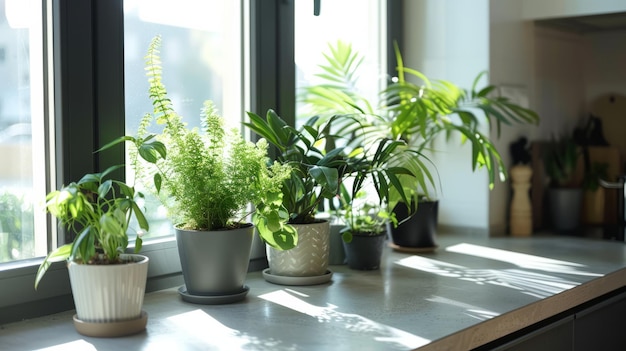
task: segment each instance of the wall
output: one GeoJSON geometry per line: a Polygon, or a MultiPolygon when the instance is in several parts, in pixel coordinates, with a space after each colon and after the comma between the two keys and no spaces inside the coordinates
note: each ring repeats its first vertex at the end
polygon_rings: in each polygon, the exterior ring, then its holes
{"type": "MultiPolygon", "coordinates": [[[[432,79],[444,79],[469,89],[474,79],[479,72],[487,70],[489,66],[488,15],[488,0],[466,2],[450,0],[429,0],[425,1],[405,1],[405,42],[402,51],[406,65],[421,71],[432,79]]],[[[440,225],[469,227],[484,229],[488,228],[488,183],[487,174],[483,171],[471,172],[471,147],[459,146],[459,139],[450,142],[439,140],[434,145],[436,152],[431,156],[437,167],[442,187],[440,193],[439,221],[440,225]]]]}
{"type": "MultiPolygon", "coordinates": [[[[420,1],[405,1],[405,31],[407,38],[403,51],[408,65],[421,70],[429,76],[447,79],[467,88],[476,72],[489,68],[489,82],[510,89],[524,96],[530,108],[539,113],[541,121],[538,127],[526,126],[504,127],[499,138],[493,130],[491,135],[507,166],[511,166],[509,144],[522,136],[530,140],[545,139],[562,130],[571,130],[580,119],[587,116],[593,99],[604,92],[611,91],[626,95],[626,50],[623,45],[614,45],[626,41],[626,33],[609,33],[586,35],[559,32],[555,30],[536,26],[533,20],[539,19],[621,12],[626,12],[626,3],[622,0],[567,0],[555,1],[533,0],[491,0],[466,2],[449,0],[443,1],[432,0],[420,1]]],[[[500,235],[506,232],[510,194],[510,183],[497,183],[492,191],[487,191],[487,180],[485,172],[472,173],[469,164],[469,148],[456,147],[440,142],[434,159],[438,165],[443,187],[440,224],[488,229],[492,235],[500,235]]]]}
{"type": "MultiPolygon", "coordinates": [[[[530,22],[521,20],[523,2],[515,0],[499,0],[490,2],[490,26],[489,30],[490,48],[490,83],[517,92],[527,100],[526,106],[534,109],[536,102],[536,96],[534,76],[535,62],[533,58],[535,47],[533,31],[535,26],[530,22]]],[[[510,181],[502,183],[497,183],[489,195],[489,227],[492,235],[499,235],[506,232],[510,198],[510,181]]],[[[526,137],[529,141],[535,139],[538,127],[530,125],[518,125],[514,127],[504,126],[499,137],[494,130],[491,134],[508,170],[512,165],[509,149],[509,145],[521,137],[526,137]]],[[[518,103],[523,104],[522,100],[518,98],[518,103]]]]}
{"type": "Polygon", "coordinates": [[[584,91],[585,81],[584,67],[585,67],[584,53],[586,49],[582,35],[536,26],[535,31],[536,50],[535,55],[536,66],[535,75],[536,92],[537,96],[535,108],[542,118],[539,138],[545,140],[550,139],[552,135],[571,134],[575,126],[586,116],[584,91]]]}

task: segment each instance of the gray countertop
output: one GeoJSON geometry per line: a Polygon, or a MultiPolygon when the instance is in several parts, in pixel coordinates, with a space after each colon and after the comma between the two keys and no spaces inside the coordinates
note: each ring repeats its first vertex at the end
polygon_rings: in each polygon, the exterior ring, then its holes
{"type": "Polygon", "coordinates": [[[176,288],[146,294],[144,309],[149,315],[147,331],[133,336],[113,339],[86,338],[75,331],[71,319],[73,311],[7,325],[0,327],[0,350],[30,350],[44,348],[51,350],[164,350],[228,350],[239,349],[262,350],[405,350],[419,348],[425,350],[464,350],[479,346],[624,286],[626,281],[626,245],[621,242],[571,237],[539,236],[528,238],[487,238],[476,236],[441,234],[438,239],[439,248],[433,253],[413,254],[399,253],[386,248],[381,269],[374,271],[354,271],[345,266],[331,266],[334,275],[331,282],[323,285],[297,287],[276,285],[266,282],[259,271],[250,273],[246,282],[251,290],[244,301],[226,305],[196,305],[181,301],[176,288]]]}

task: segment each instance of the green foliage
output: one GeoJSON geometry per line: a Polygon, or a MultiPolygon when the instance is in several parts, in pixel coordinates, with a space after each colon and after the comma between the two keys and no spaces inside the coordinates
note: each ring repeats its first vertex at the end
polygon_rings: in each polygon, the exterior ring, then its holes
{"type": "Polygon", "coordinates": [[[15,194],[8,191],[5,191],[0,194],[0,236],[5,235],[0,240],[0,262],[9,261],[20,258],[31,257],[34,244],[32,236],[34,223],[33,208],[32,204],[25,198],[21,195],[15,194]]]}
{"type": "Polygon", "coordinates": [[[291,166],[292,171],[289,178],[283,180],[282,193],[282,202],[288,213],[290,223],[294,224],[311,223],[315,221],[314,215],[323,199],[333,199],[338,193],[340,184],[349,167],[344,148],[328,148],[325,144],[331,139],[329,133],[331,128],[332,120],[318,124],[316,118],[309,119],[302,128],[297,129],[289,125],[272,110],[268,110],[265,119],[249,111],[250,122],[244,124],[275,147],[279,153],[277,161],[291,166]]]}
{"type": "Polygon", "coordinates": [[[600,186],[600,179],[606,180],[608,177],[608,172],[609,164],[604,162],[593,162],[589,168],[585,173],[583,180],[583,188],[587,191],[595,192],[600,186]]]}
{"type": "Polygon", "coordinates": [[[550,185],[553,187],[574,187],[579,185],[575,183],[574,175],[581,155],[581,150],[576,144],[573,138],[569,136],[564,136],[557,139],[553,137],[551,142],[546,145],[543,154],[544,165],[546,173],[550,179],[550,185]]]}
{"type": "MultiPolygon", "coordinates": [[[[87,174],[78,181],[69,184],[49,193],[46,198],[46,210],[59,220],[59,224],[77,234],[73,242],[60,247],[48,254],[39,268],[35,282],[35,289],[51,263],[69,259],[84,264],[93,263],[99,251],[103,251],[103,261],[114,263],[119,262],[119,254],[124,252],[128,245],[128,233],[130,221],[134,217],[142,230],[149,231],[149,225],[137,201],[144,196],[122,181],[107,178],[109,174],[122,166],[113,166],[101,173],[87,174]]],[[[142,244],[142,239],[138,234],[135,244],[135,253],[140,251],[142,244]]]]}
{"type": "Polygon", "coordinates": [[[245,141],[237,130],[225,130],[222,117],[218,114],[212,102],[207,99],[201,112],[201,128],[188,128],[182,117],[175,112],[162,80],[162,69],[159,55],[160,37],[155,37],[151,43],[146,58],[146,72],[150,86],[149,93],[154,109],[142,119],[136,136],[126,136],[114,142],[129,141],[135,146],[131,161],[142,178],[151,175],[154,190],[164,202],[175,225],[184,229],[209,231],[240,226],[248,214],[247,210],[250,203],[255,206],[254,221],[261,236],[271,246],[286,250],[296,245],[295,230],[287,224],[287,212],[281,205],[281,187],[284,179],[291,177],[289,165],[275,164],[269,168],[268,143],[264,139],[256,143],[245,141]],[[146,131],[153,121],[162,126],[162,132],[157,136],[146,131]]]}
{"type": "MultiPolygon", "coordinates": [[[[326,83],[304,88],[299,96],[312,112],[326,116],[338,114],[348,114],[360,119],[364,129],[363,138],[354,142],[363,144],[385,136],[393,140],[403,140],[408,144],[407,148],[418,154],[422,154],[436,137],[444,134],[448,139],[454,134],[460,135],[463,143],[469,142],[472,148],[472,170],[485,167],[489,176],[489,188],[493,187],[497,175],[504,181],[506,170],[499,153],[489,137],[480,132],[479,126],[483,117],[490,127],[495,125],[499,136],[501,124],[524,123],[538,123],[538,117],[535,112],[514,104],[504,97],[492,95],[498,90],[492,84],[477,91],[477,85],[484,72],[478,75],[471,90],[464,90],[450,82],[442,80],[433,81],[417,70],[404,66],[401,54],[396,44],[397,75],[380,94],[380,102],[374,105],[358,94],[358,72],[363,58],[348,45],[340,41],[334,45],[329,45],[329,53],[325,54],[326,64],[321,66],[323,73],[317,75],[326,83]]],[[[404,188],[428,195],[429,186],[434,185],[430,170],[417,164],[406,167],[416,174],[422,174],[421,181],[416,184],[414,178],[400,177],[404,188]]],[[[411,160],[415,158],[411,155],[404,160],[411,160]]],[[[343,129],[348,133],[353,133],[351,129],[343,129]]]]}

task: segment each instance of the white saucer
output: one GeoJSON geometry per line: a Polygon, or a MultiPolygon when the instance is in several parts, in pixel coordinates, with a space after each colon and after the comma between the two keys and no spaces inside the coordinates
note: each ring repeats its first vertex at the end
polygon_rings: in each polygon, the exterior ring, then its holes
{"type": "Polygon", "coordinates": [[[184,301],[197,304],[227,304],[237,302],[243,300],[246,296],[249,291],[249,287],[244,285],[241,291],[236,292],[231,294],[223,295],[193,295],[188,293],[185,284],[178,289],[178,291],[184,301]]]}
{"type": "Polygon", "coordinates": [[[262,272],[263,276],[268,282],[281,285],[288,285],[299,286],[324,284],[331,280],[333,273],[328,269],[325,274],[318,276],[307,276],[303,277],[293,276],[286,276],[274,275],[270,273],[269,267],[262,272]]]}

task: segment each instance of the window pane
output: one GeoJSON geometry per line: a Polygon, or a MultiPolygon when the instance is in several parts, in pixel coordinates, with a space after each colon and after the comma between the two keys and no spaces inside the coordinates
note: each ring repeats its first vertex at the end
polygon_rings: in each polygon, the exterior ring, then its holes
{"type": "MultiPolygon", "coordinates": [[[[152,38],[159,34],[162,38],[161,55],[163,70],[163,80],[175,109],[190,126],[199,126],[201,106],[206,99],[212,100],[229,125],[239,127],[244,114],[242,96],[242,19],[241,1],[205,0],[124,0],[125,29],[125,76],[126,126],[127,134],[134,134],[143,115],[152,111],[152,106],[148,96],[148,84],[144,69],[144,57],[152,38]]],[[[147,199],[147,213],[151,228],[148,236],[152,237],[172,234],[171,224],[165,218],[166,212],[155,198],[147,199]]],[[[153,125],[153,131],[158,132],[158,126],[153,125]]]]}
{"type": "MultiPolygon", "coordinates": [[[[320,65],[326,63],[322,53],[328,52],[328,44],[334,44],[339,40],[352,44],[354,50],[360,53],[365,59],[361,67],[358,88],[361,94],[373,102],[377,101],[378,93],[386,82],[385,70],[386,64],[384,10],[384,0],[335,0],[331,1],[322,1],[319,16],[314,16],[313,1],[295,1],[295,50],[296,72],[296,89],[306,86],[321,83],[315,75],[321,73],[320,65]]],[[[308,117],[301,104],[297,102],[296,107],[297,115],[300,119],[308,117]]]]}
{"type": "Polygon", "coordinates": [[[43,111],[43,80],[42,21],[41,2],[17,0],[0,0],[0,247],[0,262],[5,262],[45,255],[47,251],[47,233],[45,225],[45,213],[38,206],[43,203],[46,182],[43,111]]]}

